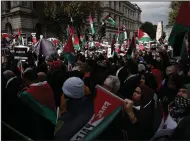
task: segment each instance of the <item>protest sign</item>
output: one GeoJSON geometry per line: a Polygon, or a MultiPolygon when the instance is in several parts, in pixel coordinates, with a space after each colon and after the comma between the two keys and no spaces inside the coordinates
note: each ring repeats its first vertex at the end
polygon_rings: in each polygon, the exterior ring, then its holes
{"type": "Polygon", "coordinates": [[[25,60],[29,59],[28,58],[27,54],[28,48],[29,47],[23,46],[16,46],[18,47],[14,47],[14,59],[25,60]]]}
{"type": "Polygon", "coordinates": [[[119,112],[123,103],[123,100],[115,95],[104,88],[98,85],[96,87],[96,97],[94,101],[94,113],[88,123],[79,131],[69,140],[92,140],[96,138],[111,122],[119,112]],[[100,126],[102,127],[99,127],[100,126]]]}

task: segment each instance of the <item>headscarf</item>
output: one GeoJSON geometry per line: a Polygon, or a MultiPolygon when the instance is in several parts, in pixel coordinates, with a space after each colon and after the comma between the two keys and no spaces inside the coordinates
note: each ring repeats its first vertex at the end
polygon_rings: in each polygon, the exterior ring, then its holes
{"type": "Polygon", "coordinates": [[[133,94],[135,89],[136,89],[137,85],[138,87],[140,82],[140,77],[136,76],[132,77],[126,81],[125,82],[121,87],[121,91],[120,92],[124,99],[125,98],[132,99],[133,94]]]}
{"type": "Polygon", "coordinates": [[[145,85],[141,86],[140,85],[141,91],[141,98],[140,102],[141,100],[140,104],[143,108],[145,106],[153,99],[154,95],[154,91],[152,89],[145,85]]]}

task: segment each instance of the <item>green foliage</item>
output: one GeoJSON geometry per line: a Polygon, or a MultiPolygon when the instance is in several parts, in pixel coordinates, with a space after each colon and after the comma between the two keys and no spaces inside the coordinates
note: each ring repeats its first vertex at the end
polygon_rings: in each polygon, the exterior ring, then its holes
{"type": "Polygon", "coordinates": [[[92,16],[93,17],[97,12],[97,14],[102,12],[101,11],[100,2],[96,1],[88,1],[84,2],[78,1],[46,1],[48,2],[44,2],[45,7],[44,8],[45,15],[50,18],[50,19],[61,23],[62,24],[68,24],[70,21],[70,17],[72,17],[74,21],[75,26],[79,27],[80,26],[84,23],[84,20],[86,20],[90,13],[92,16]]]}
{"type": "Polygon", "coordinates": [[[38,18],[40,22],[40,23],[45,24],[51,26],[55,26],[57,29],[57,33],[61,33],[60,32],[64,33],[66,30],[68,24],[72,24],[78,32],[82,30],[80,29],[84,29],[85,24],[87,21],[89,15],[90,13],[92,17],[94,17],[96,13],[99,17],[100,16],[102,11],[101,9],[100,2],[98,1],[73,1],[36,1],[38,2],[34,2],[34,10],[35,14],[38,18]],[[73,23],[71,23],[71,16],[73,20],[73,23]]]}
{"type": "Polygon", "coordinates": [[[183,1],[172,1],[170,5],[171,10],[170,11],[168,17],[168,25],[171,26],[175,23],[175,20],[177,16],[178,12],[179,9],[181,4],[182,4],[183,1]]]}
{"type": "Polygon", "coordinates": [[[151,39],[155,39],[156,37],[156,29],[158,27],[154,25],[150,22],[146,22],[142,24],[140,28],[141,29],[149,35],[151,39]]]}

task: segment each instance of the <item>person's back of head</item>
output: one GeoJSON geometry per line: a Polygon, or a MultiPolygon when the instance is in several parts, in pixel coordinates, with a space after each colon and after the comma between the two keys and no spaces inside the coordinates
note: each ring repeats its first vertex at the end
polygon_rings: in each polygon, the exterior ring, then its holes
{"type": "Polygon", "coordinates": [[[146,67],[142,64],[138,64],[138,69],[139,73],[144,73],[146,71],[146,67]]]}
{"type": "Polygon", "coordinates": [[[3,72],[3,74],[7,82],[10,78],[11,78],[15,76],[16,75],[12,72],[14,71],[8,70],[7,70],[3,72]]]}
{"type": "Polygon", "coordinates": [[[111,75],[109,75],[104,82],[104,87],[110,91],[115,94],[117,94],[120,88],[120,79],[119,81],[118,77],[111,75]]]}
{"type": "Polygon", "coordinates": [[[36,75],[38,75],[38,81],[42,82],[47,80],[47,76],[44,72],[40,72],[36,75]]]}
{"type": "Polygon", "coordinates": [[[133,74],[137,74],[138,72],[138,67],[137,63],[133,62],[135,61],[131,59],[129,59],[127,63],[127,65],[129,73],[133,74]]]}
{"type": "Polygon", "coordinates": [[[38,76],[35,69],[33,68],[28,68],[23,72],[22,77],[26,83],[30,84],[36,81],[38,77],[38,76]]]}

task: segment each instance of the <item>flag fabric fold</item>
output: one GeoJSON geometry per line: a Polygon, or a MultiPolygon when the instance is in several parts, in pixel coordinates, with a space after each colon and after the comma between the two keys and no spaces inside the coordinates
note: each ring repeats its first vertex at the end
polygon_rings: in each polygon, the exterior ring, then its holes
{"type": "Polygon", "coordinates": [[[46,39],[43,39],[39,40],[35,46],[35,52],[37,56],[40,55],[49,56],[57,52],[55,48],[54,46],[53,48],[53,43],[50,41],[46,39]]]}
{"type": "Polygon", "coordinates": [[[105,21],[112,25],[113,26],[115,26],[116,23],[113,19],[110,14],[108,15],[102,20],[105,21]]]}
{"type": "Polygon", "coordinates": [[[173,46],[175,42],[177,35],[182,34],[180,33],[188,32],[190,29],[190,15],[189,17],[190,9],[190,2],[187,1],[182,3],[178,12],[178,15],[177,15],[175,23],[173,27],[170,35],[168,40],[170,45],[173,46]]]}
{"type": "Polygon", "coordinates": [[[127,36],[126,27],[125,25],[122,26],[123,32],[123,39],[124,41],[127,40],[127,36]]]}
{"type": "Polygon", "coordinates": [[[72,39],[72,35],[70,35],[68,40],[67,41],[67,42],[63,49],[63,55],[64,57],[67,61],[72,63],[73,61],[74,63],[75,57],[73,53],[75,52],[73,45],[72,39]]]}
{"type": "Polygon", "coordinates": [[[72,37],[73,45],[76,50],[79,51],[80,49],[79,39],[77,35],[75,33],[72,37]]]}
{"type": "Polygon", "coordinates": [[[19,98],[28,104],[30,108],[31,108],[39,114],[47,119],[54,124],[56,124],[57,117],[55,104],[54,100],[53,91],[49,85],[46,81],[43,82],[31,84],[29,88],[20,95],[19,98]]]}
{"type": "Polygon", "coordinates": [[[131,40],[130,45],[127,52],[127,58],[131,58],[132,57],[132,53],[136,50],[136,41],[135,36],[133,36],[132,41],[131,40]]]}
{"type": "Polygon", "coordinates": [[[21,31],[19,27],[18,30],[18,41],[19,45],[23,45],[22,44],[21,31]]]}
{"type": "Polygon", "coordinates": [[[138,29],[138,39],[140,39],[144,36],[144,32],[140,29],[138,29]]]}
{"type": "Polygon", "coordinates": [[[120,112],[122,104],[123,104],[123,100],[118,97],[105,89],[102,87],[98,85],[96,87],[96,97],[94,101],[94,113],[88,123],[79,131],[69,140],[93,140],[101,134],[106,128],[114,119],[119,112],[120,112]],[[87,127],[91,127],[89,128],[87,130],[87,127]]]}
{"type": "Polygon", "coordinates": [[[90,14],[89,19],[91,31],[91,34],[94,35],[95,33],[95,29],[94,28],[92,16],[90,14]]]}
{"type": "Polygon", "coordinates": [[[116,34],[116,44],[119,44],[119,33],[120,35],[119,26],[116,34]]]}

